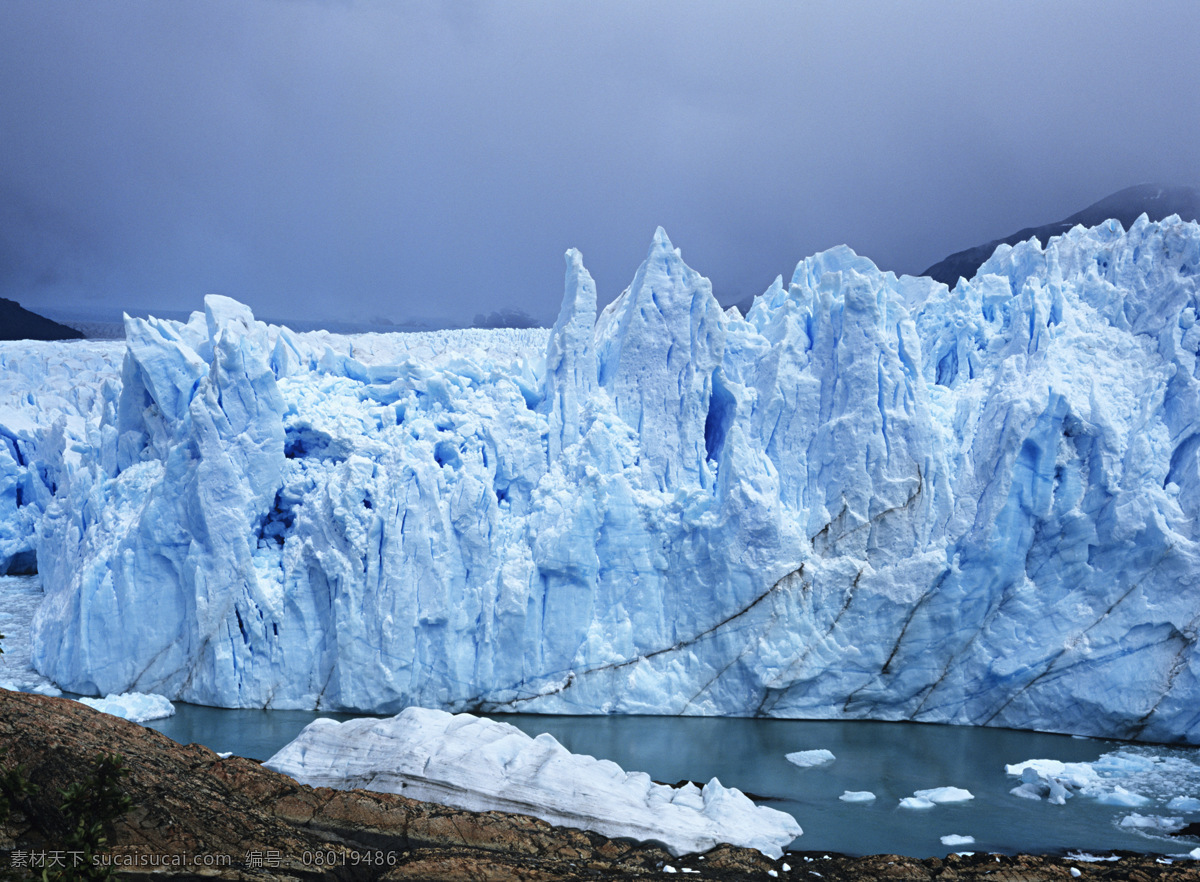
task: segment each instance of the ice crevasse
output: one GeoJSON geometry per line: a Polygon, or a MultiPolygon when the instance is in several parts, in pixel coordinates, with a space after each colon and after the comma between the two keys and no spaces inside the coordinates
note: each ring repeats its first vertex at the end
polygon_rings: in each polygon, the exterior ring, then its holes
{"type": "Polygon", "coordinates": [[[1001,249],[953,290],[926,278],[894,277],[843,246],[806,259],[759,298],[746,316],[720,309],[708,281],[686,265],[661,229],[628,289],[598,314],[595,286],[576,251],[568,251],[564,305],[551,332],[449,334],[408,352],[378,337],[339,342],[265,325],[236,301],[212,296],[189,323],[128,319],[121,381],[106,383],[87,430],[43,443],[35,547],[47,595],[33,626],[34,664],[65,689],[100,694],[138,690],[205,704],[394,712],[408,705],[479,711],[752,715],[896,719],[1010,726],[1154,740],[1200,742],[1197,521],[1200,511],[1199,226],[1141,219],[1126,231],[1116,222],[1001,249]]]}

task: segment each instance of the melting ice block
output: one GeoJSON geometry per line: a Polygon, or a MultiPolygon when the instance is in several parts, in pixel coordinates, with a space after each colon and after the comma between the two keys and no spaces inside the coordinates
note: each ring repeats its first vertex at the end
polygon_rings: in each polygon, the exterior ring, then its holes
{"type": "Polygon", "coordinates": [[[757,806],[736,789],[723,787],[715,778],[701,789],[690,783],[678,788],[653,783],[647,773],[626,772],[613,762],[571,753],[547,733],[533,738],[511,725],[469,715],[410,707],[389,720],[363,719],[340,723],[325,719],[314,721],[293,741],[263,764],[308,785],[342,789],[361,788],[391,793],[474,811],[498,810],[536,816],[551,823],[595,831],[607,836],[662,841],[674,855],[706,851],[722,842],[756,849],[774,858],[802,831],[794,819],[784,812],[757,806]]]}

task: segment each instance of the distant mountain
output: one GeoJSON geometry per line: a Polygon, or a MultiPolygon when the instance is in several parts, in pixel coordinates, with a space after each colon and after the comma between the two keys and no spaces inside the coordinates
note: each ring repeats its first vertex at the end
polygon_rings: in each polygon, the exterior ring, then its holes
{"type": "Polygon", "coordinates": [[[84,336],[79,330],[58,323],[25,309],[14,301],[0,298],[0,340],[55,340],[80,339],[84,336]]]}
{"type": "Polygon", "coordinates": [[[1006,237],[955,253],[925,270],[922,274],[953,287],[960,277],[970,279],[1001,243],[1013,245],[1036,236],[1044,246],[1049,238],[1062,234],[1078,224],[1090,227],[1114,217],[1127,229],[1142,213],[1146,213],[1151,221],[1159,221],[1175,213],[1187,221],[1200,219],[1200,188],[1193,187],[1141,184],[1118,191],[1059,222],[1023,229],[1006,237]]]}

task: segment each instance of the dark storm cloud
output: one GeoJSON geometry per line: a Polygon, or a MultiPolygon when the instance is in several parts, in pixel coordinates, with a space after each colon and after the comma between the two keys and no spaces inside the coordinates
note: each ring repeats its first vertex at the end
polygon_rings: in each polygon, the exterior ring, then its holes
{"type": "Polygon", "coordinates": [[[0,13],[0,292],[33,307],[106,303],[132,309],[189,310],[212,290],[239,297],[267,317],[459,317],[517,307],[548,321],[558,307],[564,248],[580,247],[606,301],[620,293],[661,223],[726,303],[759,291],[809,253],[844,241],[886,268],[912,273],[961,248],[1067,214],[1137,181],[1198,184],[1200,117],[1195,87],[1200,15],[1194,4],[984,3],[852,4],[518,3],[100,2],[81,4],[7,0],[0,13]]]}

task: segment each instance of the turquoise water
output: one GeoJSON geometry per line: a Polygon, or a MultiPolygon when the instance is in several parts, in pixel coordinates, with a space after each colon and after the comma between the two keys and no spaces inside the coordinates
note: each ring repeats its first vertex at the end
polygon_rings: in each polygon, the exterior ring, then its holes
{"type": "MultiPolygon", "coordinates": [[[[662,717],[578,717],[504,715],[493,717],[513,724],[532,735],[549,732],[571,751],[613,760],[626,769],[646,771],[663,783],[686,779],[704,783],[713,777],[753,795],[759,803],[792,813],[805,831],[792,848],[860,854],[888,853],[939,857],[955,850],[999,852],[1059,852],[1079,850],[1103,855],[1112,849],[1184,855],[1199,843],[1161,835],[1149,836],[1117,825],[1131,813],[1196,818],[1164,809],[1169,795],[1194,795],[1183,785],[1147,806],[1135,809],[1104,805],[1080,796],[1061,806],[1019,798],[1009,792],[1019,781],[1005,774],[1004,765],[1034,758],[1089,762],[1114,749],[1200,761],[1199,752],[1010,730],[901,723],[662,717]],[[899,800],[917,790],[941,786],[965,787],[976,797],[968,802],[921,810],[899,809],[899,800]],[[786,753],[819,748],[830,749],[837,759],[827,766],[802,769],[785,760],[786,753]],[[846,791],[874,791],[877,800],[867,804],[844,803],[837,798],[846,791]],[[949,834],[973,836],[976,844],[950,847],[939,840],[949,834]]],[[[293,711],[227,710],[177,704],[176,716],[146,724],[183,743],[193,742],[257,759],[268,758],[318,715],[347,720],[351,716],[293,711]]]]}
{"type": "MultiPolygon", "coordinates": [[[[1081,850],[1101,855],[1111,849],[1185,855],[1200,842],[1141,833],[1117,825],[1132,813],[1200,822],[1200,814],[1167,810],[1165,803],[1173,796],[1200,797],[1200,751],[1008,730],[899,723],[660,717],[579,717],[507,715],[494,717],[512,723],[532,735],[549,732],[571,751],[613,760],[627,770],[645,771],[661,782],[718,780],[753,795],[763,804],[791,813],[806,831],[794,848],[852,854],[890,853],[940,857],[953,850],[1051,852],[1081,850]],[[1019,782],[1005,774],[1004,766],[1036,758],[1089,762],[1117,749],[1170,760],[1172,768],[1127,785],[1153,800],[1139,809],[1105,805],[1077,796],[1061,806],[1020,798],[1008,792],[1019,782]],[[966,787],[976,798],[966,803],[919,810],[899,809],[899,800],[918,790],[941,786],[966,787]],[[786,753],[825,748],[837,758],[828,766],[801,769],[785,760],[786,753]],[[875,792],[876,801],[852,805],[837,799],[846,790],[875,792]],[[939,838],[951,834],[975,837],[975,844],[953,847],[942,844],[939,838]]],[[[348,720],[352,716],[299,711],[227,710],[176,703],[176,716],[147,724],[174,739],[261,760],[270,757],[319,715],[348,720]]],[[[42,595],[36,578],[0,577],[0,632],[7,634],[0,660],[0,679],[27,688],[46,683],[29,665],[28,624],[42,595]]]]}

